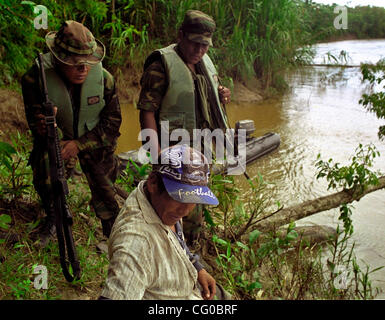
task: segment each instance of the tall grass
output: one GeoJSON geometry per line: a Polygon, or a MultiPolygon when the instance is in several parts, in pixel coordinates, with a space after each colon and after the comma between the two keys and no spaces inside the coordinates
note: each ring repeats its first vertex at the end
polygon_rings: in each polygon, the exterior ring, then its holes
{"type": "MultiPolygon", "coordinates": [[[[242,193],[236,186],[232,177],[214,176],[211,180],[211,188],[219,200],[219,206],[207,210],[205,217],[210,231],[205,234],[197,249],[202,253],[211,252],[214,246],[215,255],[214,259],[208,254],[202,256],[213,269],[216,280],[220,283],[237,299],[293,299],[297,300],[320,299],[373,299],[380,291],[372,282],[372,274],[384,267],[374,268],[358,262],[352,241],[352,228],[341,214],[344,226],[336,225],[336,234],[325,237],[324,242],[315,242],[296,227],[294,222],[289,223],[286,228],[277,229],[272,223],[268,232],[258,230],[258,222],[272,215],[271,211],[276,212],[274,202],[274,193],[267,182],[260,175],[249,181],[250,188],[242,193]]],[[[277,201],[278,210],[282,205],[277,201]]]]}
{"type": "Polygon", "coordinates": [[[163,33],[164,45],[175,40],[176,32],[182,21],[185,12],[189,9],[198,9],[212,16],[216,22],[217,28],[213,39],[214,47],[210,49],[210,53],[222,74],[240,80],[246,79],[255,75],[261,79],[265,88],[276,85],[277,76],[288,66],[298,61],[297,49],[307,43],[309,35],[304,17],[304,5],[301,1],[291,0],[242,0],[229,2],[224,0],[204,1],[182,0],[174,1],[158,1],[162,4],[158,8],[162,10],[162,19],[154,22],[153,24],[159,26],[155,33],[159,36],[163,33]]]}
{"type": "Polygon", "coordinates": [[[14,78],[20,77],[26,69],[36,53],[36,46],[40,40],[28,18],[32,16],[33,11],[30,5],[22,5],[13,0],[4,0],[0,2],[0,9],[1,13],[0,18],[0,86],[11,84],[14,78]]]}
{"type": "MultiPolygon", "coordinates": [[[[55,0],[40,0],[39,4],[46,6],[49,11],[48,22],[50,30],[56,30],[64,20],[72,19],[83,23],[91,29],[95,36],[101,39],[107,47],[107,56],[105,62],[113,71],[127,67],[133,67],[140,70],[146,57],[151,50],[176,41],[178,27],[181,25],[185,12],[189,9],[199,9],[215,18],[217,26],[213,41],[215,46],[210,49],[210,54],[218,68],[221,76],[242,80],[255,76],[260,79],[264,88],[274,87],[278,88],[283,83],[281,73],[288,67],[309,59],[309,50],[297,50],[316,40],[342,33],[331,26],[334,17],[333,6],[317,5],[300,0],[239,0],[235,1],[219,0],[109,0],[77,0],[73,1],[55,0]]],[[[34,30],[32,23],[34,2],[28,1],[5,0],[0,3],[2,14],[0,18],[0,84],[8,85],[15,77],[16,81],[30,65],[36,52],[44,48],[44,30],[34,30]]],[[[381,18],[385,15],[385,11],[381,8],[358,7],[349,9],[349,32],[361,37],[381,37],[385,31],[381,18]],[[370,28],[363,25],[362,21],[369,21],[370,28]]]]}
{"type": "MultiPolygon", "coordinates": [[[[372,299],[377,293],[377,288],[372,287],[371,274],[380,269],[361,268],[348,244],[351,234],[337,227],[337,237],[330,241],[327,248],[314,247],[295,230],[295,224],[291,222],[285,231],[259,232],[255,224],[266,216],[275,205],[269,184],[259,176],[250,181],[250,189],[241,194],[232,177],[213,176],[209,185],[220,201],[220,206],[206,209],[205,216],[208,225],[198,245],[201,249],[202,257],[211,267],[217,281],[233,294],[234,299],[372,299]],[[341,265],[347,270],[346,289],[338,285],[338,269],[341,265]],[[327,258],[327,265],[323,262],[327,258]]],[[[94,248],[103,238],[99,220],[89,205],[91,195],[84,175],[70,178],[68,202],[74,217],[73,231],[82,271],[82,278],[72,283],[67,283],[61,273],[57,241],[52,241],[45,249],[39,249],[33,241],[31,235],[43,216],[37,195],[33,190],[32,176],[27,174],[22,195],[19,187],[8,180],[0,181],[2,185],[9,184],[9,193],[0,192],[0,299],[96,299],[100,294],[101,287],[107,275],[108,259],[105,253],[98,254],[94,248]],[[48,290],[35,289],[34,284],[35,277],[33,269],[38,265],[46,266],[48,271],[48,290]]],[[[23,167],[27,165],[28,146],[30,146],[30,137],[18,135],[12,146],[2,142],[0,150],[0,172],[5,176],[15,170],[4,159],[12,159],[23,167]]],[[[116,181],[122,189],[139,178],[143,178],[149,166],[138,167],[134,165],[133,170],[126,170],[126,174],[116,181]]]]}
{"type": "MultiPolygon", "coordinates": [[[[201,1],[195,0],[125,0],[97,1],[89,0],[63,1],[41,0],[40,4],[45,5],[49,11],[49,30],[56,30],[62,21],[70,19],[82,22],[90,28],[96,37],[100,38],[106,44],[107,50],[106,63],[113,68],[135,67],[141,68],[145,58],[151,50],[176,41],[178,29],[182,22],[185,12],[189,9],[196,9],[204,11],[215,19],[217,27],[213,40],[214,46],[210,53],[222,76],[243,80],[256,75],[262,80],[264,87],[274,86],[281,71],[295,61],[296,49],[306,43],[307,33],[304,27],[306,23],[301,12],[304,3],[298,0],[241,0],[229,2],[224,0],[201,1]]],[[[9,4],[13,3],[24,16],[12,17],[20,28],[19,32],[25,33],[28,24],[29,43],[28,47],[31,53],[27,56],[15,55],[4,67],[18,71],[9,75],[18,77],[26,68],[34,52],[44,47],[44,32],[31,29],[30,21],[33,19],[32,2],[22,6],[14,1],[8,0],[9,4]],[[14,66],[20,66],[20,71],[14,66]]],[[[10,45],[19,37],[15,31],[5,35],[2,41],[10,45]]],[[[22,49],[23,41],[16,42],[17,48],[22,49]]],[[[10,23],[3,18],[0,22],[0,26],[10,23]]]]}

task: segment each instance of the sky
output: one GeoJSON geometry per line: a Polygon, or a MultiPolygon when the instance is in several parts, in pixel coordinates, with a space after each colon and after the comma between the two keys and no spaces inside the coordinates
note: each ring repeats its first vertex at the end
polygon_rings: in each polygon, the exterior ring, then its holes
{"type": "Polygon", "coordinates": [[[385,0],[313,0],[313,2],[315,2],[325,4],[332,4],[334,3],[342,5],[346,5],[350,7],[354,7],[359,5],[363,6],[367,5],[376,6],[385,7],[385,0]]]}

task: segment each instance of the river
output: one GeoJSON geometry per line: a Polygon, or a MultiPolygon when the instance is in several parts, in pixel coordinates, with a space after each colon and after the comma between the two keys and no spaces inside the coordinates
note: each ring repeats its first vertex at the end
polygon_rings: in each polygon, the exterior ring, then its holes
{"type": "MultiPolygon", "coordinates": [[[[358,102],[367,87],[361,81],[360,62],[376,62],[385,56],[385,40],[349,40],[316,45],[317,53],[314,61],[318,64],[327,63],[327,51],[337,58],[342,49],[346,52],[348,58],[347,65],[356,66],[347,68],[319,66],[302,67],[290,72],[285,76],[290,88],[281,98],[256,104],[244,103],[240,104],[232,103],[227,108],[230,122],[233,126],[237,120],[252,119],[255,123],[257,137],[267,132],[276,132],[282,137],[279,149],[248,166],[248,175],[254,176],[260,173],[265,181],[276,184],[275,198],[287,206],[291,205],[332,193],[327,187],[326,180],[315,180],[316,170],[314,163],[319,153],[324,161],[330,158],[342,165],[350,164],[350,159],[360,142],[364,145],[373,143],[382,156],[375,162],[375,169],[385,172],[385,141],[380,141],[377,136],[378,127],[385,124],[384,120],[377,119],[375,115],[367,112],[358,102]]],[[[353,221],[354,229],[355,253],[363,268],[367,262],[371,269],[385,265],[385,189],[368,195],[358,202],[354,202],[353,221]]],[[[137,148],[141,144],[136,140],[139,130],[138,113],[132,105],[122,105],[123,119],[122,136],[119,140],[118,151],[125,151],[137,148]]],[[[337,208],[297,221],[297,225],[321,224],[336,227],[339,222],[337,208]]],[[[373,286],[378,286],[383,292],[376,298],[385,299],[385,267],[371,275],[373,286]]],[[[242,175],[235,179],[241,187],[246,189],[247,185],[242,175]]]]}

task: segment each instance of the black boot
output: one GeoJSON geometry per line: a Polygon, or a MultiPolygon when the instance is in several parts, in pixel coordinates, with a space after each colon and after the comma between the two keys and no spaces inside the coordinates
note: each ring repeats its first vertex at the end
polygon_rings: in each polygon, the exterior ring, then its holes
{"type": "MultiPolygon", "coordinates": [[[[109,237],[111,233],[112,227],[116,218],[117,217],[112,217],[114,218],[106,219],[101,219],[103,234],[105,237],[109,238],[109,237]]],[[[97,251],[97,252],[101,253],[105,253],[108,254],[108,246],[106,240],[102,240],[101,242],[96,245],[97,251]]]]}
{"type": "Polygon", "coordinates": [[[46,217],[42,227],[39,232],[38,235],[38,246],[41,248],[45,248],[51,240],[55,238],[56,234],[56,228],[54,219],[50,217],[46,217]]]}
{"type": "Polygon", "coordinates": [[[42,248],[46,247],[50,241],[51,240],[55,238],[56,234],[55,216],[53,206],[53,204],[50,204],[44,201],[43,202],[43,207],[46,214],[46,216],[42,225],[39,229],[36,236],[36,240],[38,241],[38,245],[41,249],[42,248]]]}
{"type": "Polygon", "coordinates": [[[113,225],[116,217],[112,217],[114,218],[106,219],[107,220],[101,219],[103,234],[105,236],[108,238],[109,238],[112,228],[113,225]]]}

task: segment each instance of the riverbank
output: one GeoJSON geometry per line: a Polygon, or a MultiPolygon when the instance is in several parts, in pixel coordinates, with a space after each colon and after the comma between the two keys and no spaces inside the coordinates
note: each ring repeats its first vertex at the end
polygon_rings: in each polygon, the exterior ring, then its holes
{"type": "Polygon", "coordinates": [[[331,35],[329,38],[317,41],[317,44],[322,43],[336,42],[340,41],[353,40],[358,40],[358,37],[354,34],[344,34],[340,35],[331,35]]]}
{"type": "MultiPolygon", "coordinates": [[[[131,104],[138,101],[139,97],[140,89],[140,81],[141,73],[133,69],[119,70],[119,75],[115,76],[117,83],[117,87],[119,99],[122,104],[126,103],[131,104]]],[[[262,101],[264,98],[264,93],[260,88],[260,84],[258,79],[254,78],[247,81],[234,81],[232,89],[231,87],[232,95],[231,101],[235,102],[243,102],[256,103],[262,101]]]]}
{"type": "MultiPolygon", "coordinates": [[[[217,176],[214,189],[221,204],[229,198],[238,200],[227,205],[209,209],[207,222],[200,235],[200,239],[190,248],[203,258],[205,267],[216,280],[232,293],[235,300],[262,299],[372,299],[371,291],[362,298],[361,291],[354,291],[356,283],[340,293],[333,288],[334,278],[321,262],[319,242],[327,241],[335,232],[331,227],[322,227],[320,237],[314,238],[314,231],[307,234],[308,228],[295,228],[293,222],[281,232],[273,227],[269,232],[254,230],[249,234],[241,234],[249,215],[238,215],[241,206],[246,214],[258,208],[259,214],[265,215],[266,203],[264,199],[271,199],[271,192],[260,186],[248,192],[249,198],[257,200],[242,203],[237,186],[229,176],[225,180],[217,176]],[[237,241],[232,242],[225,230],[232,232],[234,237],[239,236],[237,241]]],[[[72,177],[69,181],[70,194],[67,200],[74,217],[73,232],[82,271],[82,279],[70,284],[65,281],[60,269],[57,242],[53,240],[46,249],[40,249],[33,241],[33,230],[44,214],[31,185],[31,169],[26,164],[26,156],[30,146],[28,139],[21,138],[14,141],[18,152],[13,159],[20,167],[17,173],[25,177],[23,194],[10,196],[15,190],[9,187],[0,202],[1,213],[11,217],[8,231],[0,233],[0,239],[5,238],[5,242],[0,243],[0,299],[33,299],[37,300],[56,299],[72,299],[81,300],[96,299],[99,295],[106,276],[109,262],[106,254],[97,250],[103,237],[100,223],[88,203],[90,196],[84,175],[72,177]],[[36,290],[33,285],[36,276],[33,271],[36,265],[45,265],[48,271],[48,290],[36,290]]],[[[121,187],[127,187],[128,182],[121,180],[116,183],[121,187]]],[[[334,247],[338,251],[337,243],[345,243],[344,239],[335,242],[334,247]]],[[[342,261],[338,258],[332,262],[340,265],[342,261]]],[[[253,182],[258,186],[258,178],[253,182]]]]}
{"type": "MultiPolygon", "coordinates": [[[[0,88],[0,117],[3,121],[0,121],[0,139],[9,142],[9,134],[18,132],[23,133],[28,132],[28,125],[25,116],[23,100],[20,87],[13,86],[12,88],[0,88]]],[[[140,86],[140,80],[141,74],[137,71],[132,69],[119,70],[118,75],[115,75],[118,95],[121,104],[134,104],[139,100],[140,86]]],[[[246,84],[236,80],[232,89],[232,102],[244,102],[257,103],[264,100],[263,93],[258,87],[258,80],[255,79],[246,84]]]]}
{"type": "MultiPolygon", "coordinates": [[[[317,152],[321,150],[323,155],[339,158],[340,154],[335,149],[346,155],[354,148],[356,141],[364,141],[369,132],[373,131],[369,138],[375,136],[376,122],[358,106],[352,108],[340,108],[356,104],[360,93],[358,83],[345,80],[353,77],[350,73],[334,80],[338,83],[338,90],[322,82],[322,90],[318,90],[321,76],[318,67],[312,71],[308,68],[291,73],[288,79],[292,89],[274,104],[267,100],[259,104],[229,104],[227,113],[254,120],[261,133],[272,129],[280,134],[283,142],[279,151],[273,157],[267,157],[247,169],[250,176],[257,177],[260,173],[264,180],[276,183],[278,191],[285,196],[274,197],[269,189],[264,195],[270,199],[277,199],[286,207],[293,202],[303,202],[313,195],[322,195],[326,189],[325,185],[314,184],[313,163],[317,152]],[[342,123],[333,121],[333,119],[350,119],[342,123]],[[343,92],[344,88],[350,88],[351,92],[343,92]],[[349,137],[343,134],[350,131],[349,137]],[[341,96],[350,100],[341,100],[341,96]],[[346,145],[347,141],[354,145],[346,145]]],[[[237,288],[237,299],[326,299],[371,298],[367,295],[343,296],[333,288],[333,279],[323,279],[321,275],[330,274],[312,253],[304,257],[302,249],[309,253],[311,248],[294,246],[291,242],[296,233],[290,231],[287,237],[279,238],[274,234],[262,234],[254,247],[249,246],[250,237],[246,236],[241,243],[231,243],[230,239],[207,225],[208,235],[201,242],[205,260],[208,252],[213,259],[206,259],[216,274],[216,278],[223,284],[231,283],[231,289],[237,288]],[[213,250],[211,241],[215,234],[223,240],[217,243],[217,251],[213,250]],[[230,258],[220,260],[224,264],[219,266],[215,260],[229,254],[230,258]],[[248,288],[258,288],[260,284],[263,289],[247,292],[248,288]],[[278,263],[284,267],[277,269],[273,269],[278,263]],[[286,252],[295,253],[290,256],[281,253],[286,252]],[[222,247],[224,242],[230,250],[222,247]],[[207,249],[205,244],[211,244],[207,249]]],[[[64,299],[94,299],[100,291],[100,285],[104,278],[108,262],[95,253],[95,243],[100,240],[100,223],[86,207],[88,194],[79,192],[79,180],[73,180],[70,185],[75,188],[71,195],[71,206],[74,210],[76,228],[74,232],[85,269],[83,282],[73,286],[65,283],[57,265],[56,247],[51,247],[49,253],[36,250],[27,236],[33,222],[19,220],[11,227],[20,229],[24,239],[15,246],[25,246],[18,251],[10,249],[4,252],[3,270],[16,270],[22,258],[25,268],[14,273],[10,272],[1,281],[5,286],[0,286],[7,298],[19,295],[26,299],[47,299],[48,295],[44,296],[23,284],[34,263],[42,261],[50,263],[49,270],[51,277],[49,298],[64,299]],[[14,284],[17,289],[10,289],[8,284],[14,284]],[[69,294],[72,288],[73,294],[69,294]]],[[[374,240],[366,241],[367,231],[360,228],[361,223],[355,227],[354,233],[360,251],[359,262],[370,253],[370,259],[377,259],[377,253],[381,243],[375,235],[380,236],[382,229],[370,233],[374,240]],[[373,244],[373,248],[367,248],[364,242],[373,244]]],[[[124,88],[127,96],[120,99],[124,102],[135,101],[135,96],[139,91],[138,83],[140,75],[120,80],[125,86],[118,84],[119,93],[124,88]]],[[[364,221],[371,220],[373,225],[380,227],[381,223],[373,224],[373,214],[379,215],[376,221],[381,222],[381,211],[372,205],[376,202],[382,204],[382,199],[374,201],[368,201],[360,209],[365,216],[364,221]],[[369,214],[365,211],[370,207],[374,211],[369,214]]],[[[244,225],[244,216],[238,214],[243,211],[232,207],[227,212],[227,223],[235,224],[228,227],[231,232],[244,225]]],[[[325,223],[317,223],[333,229],[338,223],[338,214],[326,212],[330,219],[325,223]]],[[[30,208],[38,205],[34,197],[32,202],[25,204],[17,203],[18,207],[26,207],[25,214],[33,214],[30,208]]],[[[247,199],[260,199],[249,195],[249,187],[242,189],[238,180],[234,187],[241,189],[247,199]]],[[[6,91],[3,94],[3,102],[12,95],[6,91]]],[[[3,212],[8,214],[10,207],[3,206],[3,212]]],[[[219,218],[224,215],[216,208],[219,218]]],[[[24,151],[30,148],[19,144],[24,151]]],[[[227,188],[224,200],[228,199],[227,188]]],[[[17,91],[15,96],[21,99],[17,91]]],[[[31,186],[25,189],[30,192],[31,186]]],[[[25,167],[25,161],[20,166],[25,167]]]]}

